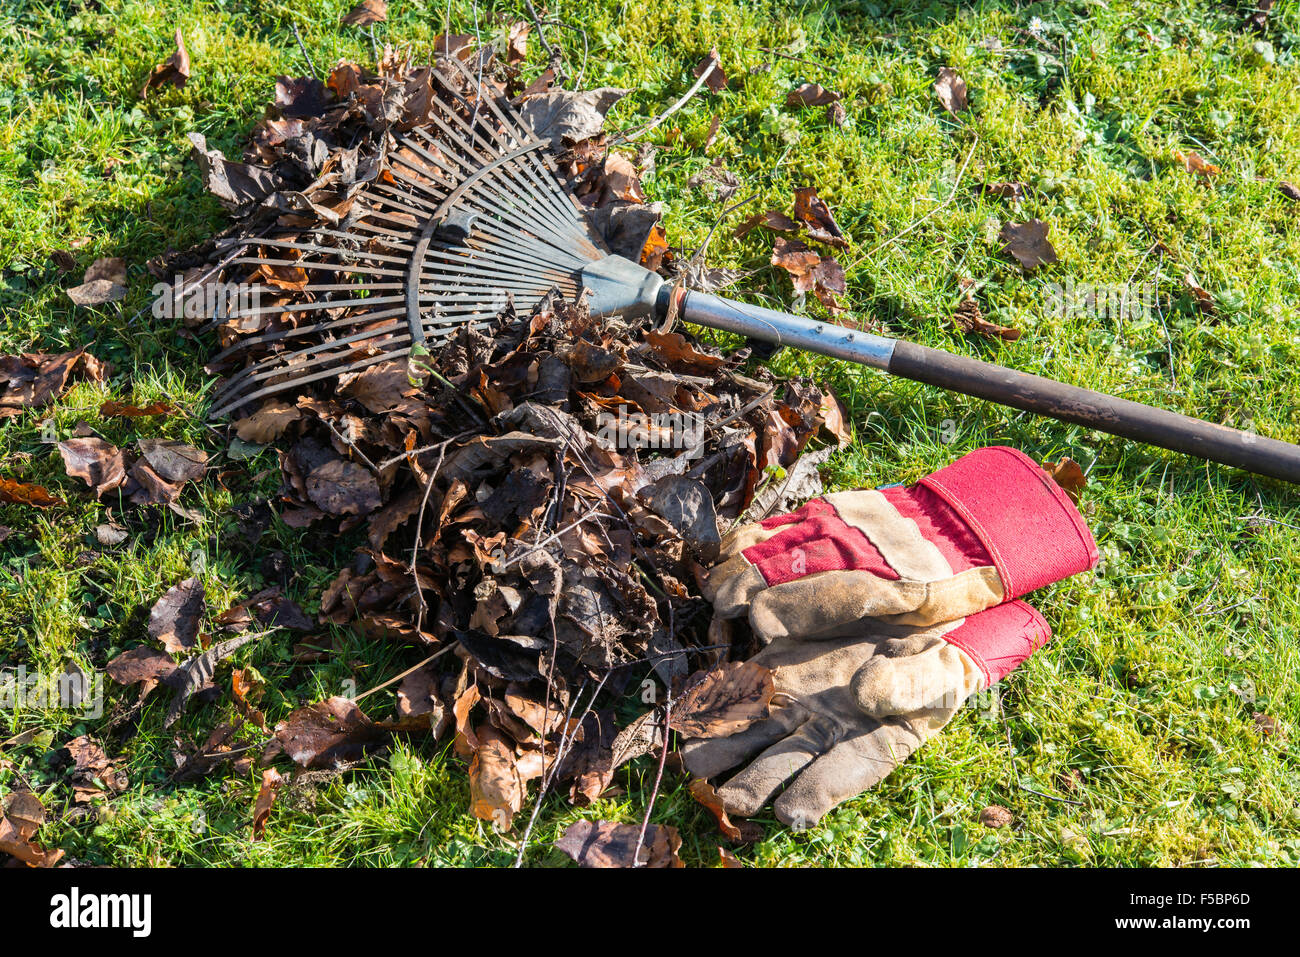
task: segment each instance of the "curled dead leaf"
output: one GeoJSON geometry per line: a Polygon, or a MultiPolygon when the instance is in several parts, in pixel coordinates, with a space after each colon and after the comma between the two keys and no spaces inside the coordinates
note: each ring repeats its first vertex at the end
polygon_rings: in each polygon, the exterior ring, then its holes
{"type": "Polygon", "coordinates": [[[968,109],[968,103],[967,86],[963,78],[954,70],[948,67],[940,68],[934,87],[934,90],[942,106],[951,114],[955,116],[968,109]]]}
{"type": "Polygon", "coordinates": [[[841,100],[842,94],[827,89],[818,84],[806,82],[788,93],[786,99],[786,104],[791,107],[808,106],[820,106],[835,103],[841,100]]]}
{"type": "Polygon", "coordinates": [[[41,509],[64,505],[63,501],[50,493],[47,489],[42,486],[22,483],[6,477],[0,477],[0,503],[27,505],[41,509]]]}
{"type": "Polygon", "coordinates": [[[1023,223],[1008,223],[1003,226],[999,234],[999,239],[1003,244],[1000,251],[1013,257],[1027,271],[1032,271],[1042,265],[1058,262],[1057,253],[1048,238],[1050,228],[1047,223],[1040,220],[1031,220],[1023,223]]]}
{"type": "Polygon", "coordinates": [[[153,640],[160,642],[167,651],[174,654],[197,647],[199,631],[206,608],[204,585],[198,577],[192,577],[169,589],[154,605],[149,615],[148,632],[153,640]]]}
{"type": "Polygon", "coordinates": [[[90,307],[124,299],[127,294],[127,273],[125,261],[120,258],[102,258],[94,261],[84,275],[82,284],[68,289],[67,294],[76,305],[90,307]]]}
{"type": "Polygon", "coordinates": [[[67,475],[82,479],[98,497],[123,485],[127,479],[123,455],[120,449],[105,440],[97,438],[72,438],[59,443],[58,447],[67,475]]]}
{"type": "Polygon", "coordinates": [[[682,841],[677,829],[669,825],[649,825],[638,855],[637,844],[641,829],[639,825],[612,822],[579,820],[568,827],[555,846],[584,868],[628,868],[638,866],[654,868],[683,867],[677,854],[682,841]]]}
{"type": "Polygon", "coordinates": [[[697,64],[693,72],[694,76],[698,78],[704,75],[706,71],[710,71],[704,85],[713,93],[719,93],[727,88],[727,78],[722,68],[719,54],[716,47],[697,64]]]}
{"type": "Polygon", "coordinates": [[[264,836],[265,829],[278,792],[285,782],[285,778],[275,768],[267,768],[263,770],[261,784],[254,808],[252,824],[252,837],[254,841],[261,840],[264,836]]]}
{"type": "Polygon", "coordinates": [[[154,67],[139,93],[142,99],[146,98],[150,92],[169,84],[181,90],[186,84],[191,75],[191,67],[190,58],[183,41],[181,30],[177,28],[174,35],[175,50],[166,60],[154,67]]]}
{"type": "Polygon", "coordinates": [[[340,21],[342,25],[366,26],[387,20],[387,0],[364,0],[357,4],[340,21]]]}
{"type": "Polygon", "coordinates": [[[1080,493],[1087,483],[1087,479],[1081,467],[1072,458],[1064,457],[1055,463],[1049,462],[1043,462],[1043,468],[1067,494],[1073,502],[1078,503],[1080,493]]]}
{"type": "Polygon", "coordinates": [[[834,219],[827,204],[819,197],[814,186],[795,189],[794,218],[801,222],[812,239],[840,249],[848,248],[849,242],[834,219]]]}
{"type": "Polygon", "coordinates": [[[774,690],[774,678],[771,670],[749,661],[724,662],[706,672],[698,672],[689,680],[688,688],[673,706],[669,726],[686,737],[695,738],[723,737],[742,731],[754,722],[766,716],[774,690]]]}

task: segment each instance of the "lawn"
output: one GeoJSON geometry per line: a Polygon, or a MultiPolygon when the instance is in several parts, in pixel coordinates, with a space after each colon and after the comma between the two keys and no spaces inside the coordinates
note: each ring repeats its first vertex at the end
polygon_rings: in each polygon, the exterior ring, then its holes
{"type": "MultiPolygon", "coordinates": [[[[1248,4],[1197,2],[922,3],[560,0],[546,6],[573,29],[547,28],[577,71],[588,43],[582,85],[628,87],[608,125],[630,129],[657,115],[691,87],[693,66],[715,46],[732,83],[723,93],[701,92],[643,139],[659,147],[644,189],[663,205],[670,243],[690,251],[702,244],[727,205],[690,180],[720,159],[754,201],[722,222],[708,246],[709,263],[751,273],[738,287],[765,304],[791,305],[789,278],[769,265],[771,233],[731,234],[749,212],[789,208],[793,188],[814,184],[848,235],[846,321],[1293,442],[1300,441],[1300,205],[1278,187],[1300,179],[1300,7],[1282,3],[1254,30],[1248,4]],[[1002,224],[1043,219],[1061,261],[1027,274],[998,250],[1002,224]],[[1052,309],[1054,288],[1154,289],[1149,310],[1052,309]],[[952,321],[969,278],[987,320],[1023,330],[1015,342],[961,335],[952,321]],[[848,120],[839,127],[819,108],[786,106],[786,93],[807,81],[841,92],[848,120]],[[932,86],[945,65],[966,79],[971,109],[954,117],[940,105],[932,86]],[[1018,206],[976,187],[1009,180],[1026,184],[1018,206]],[[1219,169],[1208,176],[1187,167],[1191,152],[1219,169]]],[[[90,673],[142,639],[146,612],[164,589],[199,569],[214,611],[281,579],[309,613],[358,540],[324,541],[278,522],[251,548],[230,508],[278,489],[275,451],[236,461],[201,417],[212,383],[201,367],[210,344],[151,314],[149,258],[199,241],[227,224],[189,157],[189,131],[236,156],[280,76],[325,69],[340,58],[371,61],[371,39],[340,22],[349,0],[7,0],[0,12],[0,353],[64,351],[84,344],[116,369],[106,384],[79,384],[48,407],[0,423],[0,474],[46,485],[69,504],[47,512],[0,504],[0,665],[58,673],[71,662],[90,673]],[[183,439],[208,449],[220,475],[186,491],[185,513],[124,511],[66,475],[45,420],[64,439],[83,421],[118,445],[144,434],[183,439]],[[125,256],[131,291],[123,303],[80,309],[65,294],[95,258],[125,256]],[[194,66],[188,85],[139,98],[148,71],[171,53],[179,26],[194,66]],[[159,421],[99,418],[108,399],[175,402],[185,412],[159,421]],[[112,515],[130,531],[120,545],[101,545],[94,530],[112,515]]],[[[1089,471],[1081,505],[1103,552],[1100,568],[1034,595],[1057,637],[1005,683],[1000,707],[968,708],[879,788],[843,805],[812,830],[794,835],[764,815],[765,839],[735,851],[749,865],[1300,865],[1300,495],[1280,483],[823,360],[780,353],[775,366],[827,380],[850,406],[857,442],[830,459],[827,483],[843,489],[912,480],[981,444],[1010,443],[1043,460],[1070,456],[1089,471]],[[1009,808],[1014,823],[993,831],[978,822],[987,804],[1009,808]]],[[[134,735],[104,739],[131,786],[113,799],[77,806],[56,750],[99,722],[60,710],[0,711],[0,792],[33,787],[52,811],[40,839],[82,862],[118,865],[318,865],[509,864],[516,840],[471,817],[464,763],[445,745],[410,743],[276,807],[263,841],[249,840],[258,773],[176,784],[172,748],[202,740],[233,708],[227,697],[162,730],[163,702],[149,704],[134,735]]],[[[417,661],[416,653],[335,629],[342,651],[310,669],[293,664],[286,631],[244,648],[234,660],[266,678],[269,721],[320,697],[378,685],[417,661]]],[[[560,864],[553,838],[578,817],[640,822],[658,762],[642,757],[619,780],[621,792],[581,810],[547,797],[524,860],[560,864]]],[[[687,864],[716,864],[720,837],[679,776],[668,774],[651,820],[680,827],[687,864]]],[[[392,0],[377,39],[427,52],[445,12],[410,0],[392,0]]],[[[451,28],[493,41],[525,4],[454,2],[451,28]]],[[[540,72],[545,56],[533,40],[527,71],[540,72]]],[[[109,686],[107,709],[135,694],[109,686]]]]}

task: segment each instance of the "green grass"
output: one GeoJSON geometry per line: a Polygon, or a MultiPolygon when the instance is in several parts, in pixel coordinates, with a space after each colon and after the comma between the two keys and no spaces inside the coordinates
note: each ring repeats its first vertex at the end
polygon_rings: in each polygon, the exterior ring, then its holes
{"type": "MultiPolygon", "coordinates": [[[[733,82],[725,94],[701,94],[647,138],[661,147],[646,192],[664,203],[671,242],[690,249],[702,242],[722,209],[687,180],[717,157],[758,197],[746,211],[788,207],[792,187],[815,184],[855,243],[848,254],[850,321],[879,322],[895,334],[1297,442],[1300,438],[1300,226],[1277,180],[1300,181],[1300,9],[1279,3],[1261,43],[1235,4],[1121,0],[1037,4],[656,2],[627,13],[611,0],[560,1],[551,11],[585,31],[591,47],[584,86],[623,85],[633,93],[610,114],[615,128],[643,123],[686,91],[696,61],[715,45],[733,82]],[[1161,310],[1141,319],[1051,315],[1049,283],[1157,283],[1161,310]],[[1027,277],[996,251],[1002,221],[1046,219],[1062,262],[1027,277]],[[949,321],[962,275],[977,280],[986,317],[1025,330],[1013,345],[959,338],[949,321]],[[851,125],[835,130],[819,109],[787,109],[785,92],[807,80],[844,92],[851,125]],[[958,121],[941,111],[930,86],[944,64],[966,77],[974,110],[958,121]],[[1019,211],[968,186],[1017,179],[1031,187],[1019,211]],[[1182,286],[1189,271],[1217,299],[1217,316],[1199,313],[1182,286]],[[1207,184],[1174,159],[1191,149],[1223,168],[1207,184]],[[715,114],[722,127],[708,151],[702,147],[715,114]]],[[[1103,567],[1034,596],[1056,630],[1056,640],[1008,680],[1001,714],[968,709],[880,788],[844,805],[808,834],[790,834],[765,817],[767,839],[738,853],[752,864],[1300,865],[1300,769],[1293,730],[1300,726],[1300,502],[1292,489],[1158,450],[813,358],[782,355],[779,366],[828,378],[849,401],[859,441],[830,463],[839,488],[912,480],[981,443],[1010,443],[1044,459],[1069,454],[1091,471],[1083,506],[1101,544],[1103,567]],[[991,802],[1013,811],[1015,826],[987,832],[977,816],[991,802]],[[1261,736],[1251,714],[1273,715],[1281,732],[1261,736]]],[[[0,523],[16,530],[0,548],[0,663],[57,671],[70,660],[93,670],[143,637],[143,611],[203,553],[212,609],[278,580],[265,555],[285,553],[292,595],[309,609],[356,542],[328,545],[276,523],[254,548],[241,540],[228,508],[277,489],[275,453],[233,463],[197,417],[102,422],[95,411],[102,399],[173,400],[194,413],[211,384],[201,369],[207,345],[148,315],[149,257],[196,242],[225,224],[188,158],[187,131],[235,154],[282,74],[306,70],[289,22],[295,19],[318,70],[340,57],[369,58],[369,39],[337,24],[347,0],[107,0],[91,3],[8,0],[0,14],[0,353],[88,344],[117,370],[106,386],[78,385],[51,409],[0,424],[0,470],[54,488],[70,506],[46,514],[0,505],[0,523]],[[83,419],[117,444],[155,433],[204,444],[223,477],[185,494],[202,521],[94,503],[39,434],[48,416],[64,437],[83,419]],[[126,256],[133,292],[121,306],[76,310],[62,292],[95,257],[126,256]],[[194,63],[191,83],[140,102],[137,91],[180,25],[194,63]],[[111,511],[132,533],[121,547],[100,547],[92,531],[111,511]],[[50,254],[71,249],[79,268],[61,275],[50,254]]],[[[464,766],[441,745],[411,744],[274,811],[265,842],[249,841],[256,774],[171,785],[173,734],[198,742],[232,710],[226,701],[193,710],[169,733],[161,730],[163,703],[150,704],[134,737],[106,742],[132,780],[129,791],[81,815],[50,749],[97,724],[59,712],[0,712],[0,741],[33,728],[45,732],[29,745],[3,750],[0,791],[34,785],[54,812],[41,837],[83,861],[114,864],[497,864],[513,859],[512,841],[469,817],[464,766]]],[[[235,659],[267,677],[269,720],[323,695],[376,685],[415,661],[413,654],[336,629],[343,649],[322,666],[294,666],[284,632],[243,649],[235,659]]],[[[579,812],[555,798],[545,802],[527,859],[558,864],[549,842],[577,816],[639,821],[655,771],[643,758],[619,781],[626,793],[579,812]]],[[[788,306],[789,283],[766,266],[771,237],[758,230],[738,242],[722,227],[708,249],[712,263],[755,271],[745,288],[788,306]]],[[[681,828],[688,863],[717,861],[713,824],[670,775],[653,817],[681,828]]],[[[384,36],[426,50],[442,15],[408,0],[392,0],[384,36]]],[[[453,28],[473,33],[473,8],[456,0],[453,28]]],[[[496,13],[519,14],[516,4],[478,11],[485,36],[496,13]]],[[[582,47],[573,32],[561,38],[576,63],[582,47]]]]}

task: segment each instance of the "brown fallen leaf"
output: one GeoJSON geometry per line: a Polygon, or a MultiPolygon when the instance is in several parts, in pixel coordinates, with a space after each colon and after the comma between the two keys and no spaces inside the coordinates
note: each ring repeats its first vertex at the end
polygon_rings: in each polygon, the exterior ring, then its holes
{"type": "Polygon", "coordinates": [[[42,407],[64,392],[73,373],[79,373],[91,381],[103,381],[107,373],[106,366],[86,351],[87,347],[83,346],[62,354],[29,353],[17,356],[0,356],[0,419],[16,415],[26,409],[42,407]]]}
{"type": "Polygon", "coordinates": [[[816,83],[804,83],[788,93],[786,99],[786,104],[791,107],[828,105],[840,101],[842,97],[840,93],[828,90],[816,83]]]}
{"type": "Polygon", "coordinates": [[[1288,199],[1294,202],[1300,202],[1300,189],[1293,184],[1287,181],[1281,181],[1278,185],[1279,192],[1288,199]]]}
{"type": "Polygon", "coordinates": [[[122,417],[127,418],[147,417],[169,415],[175,413],[175,408],[171,403],[159,401],[143,406],[109,400],[101,404],[99,412],[102,418],[122,417]]]}
{"type": "Polygon", "coordinates": [[[341,19],[341,25],[367,26],[374,23],[385,22],[387,18],[387,0],[363,0],[341,19]]]}
{"type": "Polygon", "coordinates": [[[257,841],[263,839],[266,826],[278,792],[285,782],[285,778],[273,768],[267,768],[263,770],[261,784],[254,808],[252,824],[252,840],[257,841]]]}
{"type": "Polygon", "coordinates": [[[164,680],[175,691],[164,718],[163,727],[170,727],[183,713],[190,699],[197,693],[212,687],[212,678],[218,666],[246,644],[262,635],[250,632],[215,643],[203,653],[191,657],[179,664],[176,670],[164,680]]]}
{"type": "Polygon", "coordinates": [[[144,100],[150,92],[169,84],[179,89],[183,89],[191,75],[191,65],[189,55],[185,47],[180,28],[175,31],[175,50],[166,60],[154,67],[141,89],[140,96],[144,100]]]}
{"type": "Polygon", "coordinates": [[[148,632],[152,640],[160,642],[167,651],[173,654],[189,650],[197,646],[199,631],[206,608],[204,585],[198,577],[192,577],[169,589],[154,605],[149,615],[148,632]]]}
{"type": "Polygon", "coordinates": [[[636,853],[637,843],[641,828],[639,824],[624,824],[607,821],[593,821],[580,820],[570,825],[554,846],[584,868],[628,868],[636,866],[655,868],[683,867],[677,854],[682,842],[677,829],[669,825],[648,825],[640,853],[636,853]]]}
{"type": "Polygon", "coordinates": [[[742,238],[756,227],[761,226],[770,230],[780,232],[798,232],[799,224],[787,215],[776,210],[768,210],[765,212],[756,214],[743,221],[734,232],[735,238],[742,238]]]}
{"type": "Polygon", "coordinates": [[[73,770],[71,778],[75,803],[85,803],[109,793],[120,793],[129,787],[129,779],[125,772],[117,771],[99,742],[87,735],[82,735],[68,742],[64,747],[68,751],[73,763],[73,770]]]}
{"type": "Polygon", "coordinates": [[[134,485],[128,487],[130,501],[135,504],[173,504],[179,499],[182,489],[181,485],[167,482],[152,469],[145,460],[141,459],[134,462],[129,471],[130,478],[134,481],[134,485]]]}
{"type": "Polygon", "coordinates": [[[98,497],[123,485],[127,479],[123,455],[120,449],[101,438],[73,438],[59,442],[58,447],[67,475],[82,479],[98,497]]]}
{"type": "Polygon", "coordinates": [[[819,410],[819,416],[821,420],[821,428],[833,438],[838,448],[845,448],[853,443],[853,430],[843,402],[830,391],[823,390],[819,410]]]}
{"type": "Polygon", "coordinates": [[[1005,807],[998,805],[988,805],[981,812],[979,818],[982,825],[991,829],[999,829],[1010,825],[1014,819],[1012,813],[1005,807]]]}
{"type": "Polygon", "coordinates": [[[1264,712],[1254,712],[1252,716],[1255,727],[1260,734],[1266,737],[1276,736],[1279,731],[1279,723],[1276,718],[1264,712]]]}
{"type": "Polygon", "coordinates": [[[999,239],[1003,244],[1000,251],[1015,258],[1026,271],[1032,271],[1042,265],[1058,262],[1057,253],[1048,238],[1050,228],[1047,223],[1040,220],[1031,220],[1023,223],[1008,223],[1003,226],[999,234],[999,239]]]}
{"type": "Polygon", "coordinates": [[[361,465],[336,458],[324,463],[312,471],[306,478],[306,490],[311,501],[325,512],[334,515],[365,515],[377,509],[382,503],[378,482],[374,475],[361,465]]]}
{"type": "Polygon", "coordinates": [[[247,721],[265,732],[269,731],[263,713],[256,707],[265,691],[265,682],[261,680],[252,669],[232,669],[231,686],[236,705],[240,712],[247,721]]]}
{"type": "Polygon", "coordinates": [[[149,465],[158,475],[168,482],[179,483],[201,480],[206,473],[208,454],[183,442],[153,438],[140,440],[138,444],[142,454],[149,465]]]}
{"type": "Polygon", "coordinates": [[[822,256],[800,241],[778,237],[770,260],[772,265],[781,267],[791,275],[795,291],[801,293],[812,292],[827,309],[833,312],[842,309],[836,296],[846,291],[846,279],[843,269],[834,258],[822,256]]]}
{"type": "Polygon", "coordinates": [[[705,81],[705,85],[712,93],[718,93],[726,89],[728,82],[727,78],[722,68],[719,54],[716,47],[697,64],[693,72],[694,76],[698,78],[712,67],[712,71],[705,81]]]}
{"type": "Polygon", "coordinates": [[[1009,200],[1013,203],[1018,203],[1023,200],[1027,190],[1025,184],[1018,181],[1010,181],[980,184],[975,188],[979,193],[1009,200]]]}
{"type": "Polygon", "coordinates": [[[973,293],[974,282],[968,279],[963,279],[959,281],[964,291],[964,297],[955,311],[953,318],[954,324],[964,333],[972,333],[1014,341],[1022,335],[1021,330],[993,323],[985,319],[973,293]]]}
{"type": "Polygon", "coordinates": [[[1185,276],[1183,282],[1185,287],[1191,296],[1199,311],[1208,315],[1215,315],[1218,310],[1213,296],[1200,285],[1193,273],[1189,272],[1185,276]]]}
{"type": "Polygon", "coordinates": [[[240,440],[257,444],[268,444],[280,436],[290,424],[298,420],[304,415],[300,408],[280,400],[273,399],[265,403],[254,413],[233,423],[233,427],[240,440]]]}
{"type": "MultiPolygon", "coordinates": [[[[522,807],[526,792],[526,771],[521,768],[515,754],[513,741],[492,725],[481,725],[474,731],[477,742],[468,768],[471,799],[471,813],[478,819],[492,822],[497,831],[505,832],[511,828],[514,816],[522,807]]],[[[542,770],[534,769],[538,775],[542,770]]]]}
{"type": "Polygon", "coordinates": [[[280,586],[271,586],[237,603],[216,618],[216,622],[227,631],[242,631],[255,621],[267,628],[282,628],[303,632],[315,631],[315,625],[298,604],[283,594],[280,586]]]}
{"type": "Polygon", "coordinates": [[[0,854],[6,854],[32,867],[53,868],[64,854],[61,849],[45,850],[32,840],[45,820],[46,812],[38,797],[29,791],[15,791],[5,796],[0,823],[0,854]]]}
{"type": "Polygon", "coordinates": [[[1073,502],[1078,503],[1081,490],[1087,485],[1087,479],[1081,467],[1072,458],[1064,457],[1055,463],[1049,461],[1043,463],[1043,468],[1067,494],[1073,502]]]}
{"type": "Polygon", "coordinates": [[[295,711],[275,726],[276,740],[292,760],[303,768],[327,768],[361,758],[367,748],[381,739],[382,733],[352,700],[336,696],[295,711]]]}
{"type": "Polygon", "coordinates": [[[849,242],[834,219],[827,204],[819,198],[814,186],[795,189],[794,218],[802,223],[812,239],[840,249],[848,249],[849,242]]]}
{"type": "Polygon", "coordinates": [[[128,294],[126,262],[121,258],[102,258],[94,261],[84,275],[82,284],[66,290],[68,296],[77,306],[95,306],[123,299],[128,294]]]}
{"type": "Polygon", "coordinates": [[[113,681],[127,686],[140,684],[140,699],[147,697],[158,684],[170,676],[178,667],[167,652],[146,645],[142,645],[118,655],[105,666],[105,671],[113,681]]]}
{"type": "Polygon", "coordinates": [[[754,821],[742,820],[740,825],[733,823],[730,819],[724,803],[714,787],[705,779],[693,779],[688,786],[689,792],[694,799],[711,813],[717,822],[719,829],[729,841],[744,843],[751,843],[762,838],[763,828],[754,821]]]}
{"type": "Polygon", "coordinates": [[[530,127],[541,139],[549,139],[554,147],[562,149],[567,144],[577,143],[602,133],[605,113],[626,94],[626,90],[614,88],[598,88],[582,92],[554,91],[531,96],[522,102],[519,110],[530,127]]]}
{"type": "Polygon", "coordinates": [[[726,869],[743,869],[745,866],[735,854],[727,849],[720,846],[718,847],[719,857],[719,867],[726,869]]]}
{"type": "Polygon", "coordinates": [[[0,503],[17,504],[26,505],[38,508],[45,508],[64,505],[63,501],[50,493],[47,489],[42,486],[21,483],[16,480],[0,476],[0,503]]]}
{"type": "Polygon", "coordinates": [[[709,670],[695,673],[688,681],[688,688],[673,706],[669,723],[672,729],[689,738],[707,738],[728,736],[743,730],[766,715],[775,689],[772,670],[748,661],[724,662],[709,670]]]}
{"type": "Polygon", "coordinates": [[[1221,171],[1219,167],[1207,161],[1197,153],[1193,151],[1183,152],[1177,150],[1174,154],[1175,159],[1184,166],[1186,170],[1199,176],[1206,181],[1221,171]]]}
{"type": "Polygon", "coordinates": [[[515,21],[508,26],[506,33],[506,62],[512,65],[521,63],[527,59],[527,39],[531,31],[531,24],[524,21],[515,21]]]}
{"type": "Polygon", "coordinates": [[[948,67],[940,69],[933,88],[942,106],[953,116],[968,109],[967,87],[963,78],[954,70],[948,67]]]}
{"type": "Polygon", "coordinates": [[[672,366],[682,371],[701,373],[713,372],[726,364],[726,357],[704,351],[698,344],[675,332],[662,332],[648,328],[643,334],[643,338],[655,351],[661,357],[672,366]]]}

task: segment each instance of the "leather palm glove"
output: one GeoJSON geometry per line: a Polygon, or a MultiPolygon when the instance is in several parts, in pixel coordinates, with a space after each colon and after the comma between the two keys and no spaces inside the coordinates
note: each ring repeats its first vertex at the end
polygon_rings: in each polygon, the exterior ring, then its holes
{"type": "Polygon", "coordinates": [[[1042,616],[1028,604],[1014,600],[959,621],[921,628],[879,623],[865,636],[806,641],[779,637],[751,660],[774,670],[775,694],[770,715],[737,734],[721,738],[687,740],[682,747],[684,765],[694,776],[710,779],[745,763],[717,792],[729,813],[752,816],[788,784],[773,805],[777,818],[795,828],[809,827],[835,806],[877,784],[947,723],[970,695],[993,685],[1049,640],[1051,631],[1042,616]]]}
{"type": "Polygon", "coordinates": [[[1095,566],[1099,554],[1086,524],[1062,488],[1030,458],[1015,449],[994,446],[976,450],[910,486],[834,493],[811,500],[797,511],[738,528],[723,541],[719,562],[700,576],[700,587],[721,619],[747,615],[755,633],[764,643],[783,636],[814,637],[853,633],[867,619],[922,626],[961,618],[1095,566]]]}

